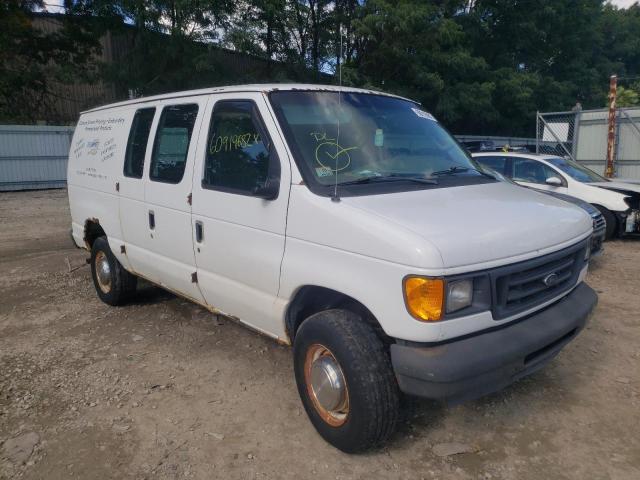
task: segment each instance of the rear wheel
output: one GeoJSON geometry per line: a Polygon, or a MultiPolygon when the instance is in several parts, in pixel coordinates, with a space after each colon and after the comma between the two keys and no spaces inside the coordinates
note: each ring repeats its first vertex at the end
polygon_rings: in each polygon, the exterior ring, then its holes
{"type": "Polygon", "coordinates": [[[137,284],[137,277],[126,271],[115,257],[111,251],[106,237],[103,236],[96,239],[92,245],[91,258],[91,268],[94,285],[99,298],[104,302],[110,305],[115,306],[123,304],[135,293],[137,284]]]}
{"type": "Polygon", "coordinates": [[[598,205],[594,205],[601,213],[604,217],[606,226],[605,233],[605,240],[609,240],[615,237],[617,232],[617,220],[615,215],[609,210],[604,207],[598,205]]]}
{"type": "Polygon", "coordinates": [[[399,392],[388,354],[383,344],[372,328],[356,314],[349,311],[336,309],[318,313],[305,320],[296,334],[294,345],[294,369],[299,393],[308,416],[319,434],[329,443],[341,450],[350,453],[366,450],[382,445],[395,429],[399,408],[399,392]]]}

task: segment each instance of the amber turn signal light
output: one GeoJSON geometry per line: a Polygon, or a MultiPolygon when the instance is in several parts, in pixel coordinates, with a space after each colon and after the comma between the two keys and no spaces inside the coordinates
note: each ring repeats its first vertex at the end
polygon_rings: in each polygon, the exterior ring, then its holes
{"type": "Polygon", "coordinates": [[[403,282],[405,303],[410,314],[418,320],[427,321],[437,321],[441,319],[443,311],[444,295],[444,279],[428,278],[415,276],[405,277],[403,282]]]}

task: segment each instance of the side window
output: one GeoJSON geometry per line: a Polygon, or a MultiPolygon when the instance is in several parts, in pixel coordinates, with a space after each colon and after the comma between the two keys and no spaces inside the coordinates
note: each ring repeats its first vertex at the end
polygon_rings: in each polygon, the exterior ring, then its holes
{"type": "Polygon", "coordinates": [[[145,108],[136,111],[132,123],[129,135],[125,156],[125,160],[123,172],[124,176],[141,179],[142,178],[146,149],[151,127],[155,113],[155,108],[145,108]]]}
{"type": "Polygon", "coordinates": [[[548,178],[559,175],[554,170],[535,160],[520,158],[513,158],[513,180],[532,183],[544,184],[548,178]]]}
{"type": "Polygon", "coordinates": [[[252,195],[256,189],[265,184],[269,173],[269,142],[255,105],[252,101],[223,101],[216,102],[212,116],[208,137],[206,157],[202,183],[202,187],[248,195],[252,195]]]}
{"type": "Polygon", "coordinates": [[[194,104],[164,106],[158,125],[155,137],[150,172],[150,179],[156,181],[176,184],[182,181],[191,138],[198,111],[198,105],[194,104]]]}
{"type": "Polygon", "coordinates": [[[506,170],[507,156],[479,156],[474,158],[482,165],[488,167],[501,174],[506,176],[506,170]]]}

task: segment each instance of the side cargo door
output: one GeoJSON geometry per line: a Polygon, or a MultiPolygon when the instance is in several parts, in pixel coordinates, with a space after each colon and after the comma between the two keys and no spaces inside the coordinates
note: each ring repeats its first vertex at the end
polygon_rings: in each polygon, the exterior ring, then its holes
{"type": "Polygon", "coordinates": [[[140,273],[154,282],[200,303],[205,303],[197,283],[191,217],[191,192],[194,161],[196,156],[196,145],[207,102],[207,96],[197,96],[165,100],[158,103],[158,116],[153,137],[153,144],[149,165],[145,173],[145,209],[144,216],[138,220],[147,232],[147,240],[140,254],[140,273]]]}
{"type": "Polygon", "coordinates": [[[217,94],[209,103],[198,150],[198,161],[194,172],[192,217],[196,260],[200,288],[208,304],[225,313],[239,318],[243,323],[272,336],[285,338],[284,327],[276,309],[281,261],[284,255],[286,222],[291,176],[289,160],[265,99],[261,93],[217,94]]]}
{"type": "Polygon", "coordinates": [[[122,170],[119,179],[119,205],[120,223],[126,250],[124,258],[128,261],[130,269],[136,272],[144,273],[144,263],[141,257],[142,250],[146,248],[149,241],[149,234],[145,221],[147,209],[145,202],[145,183],[143,179],[144,166],[149,164],[153,140],[150,135],[157,110],[156,106],[145,106],[135,110],[129,131],[122,170]]]}

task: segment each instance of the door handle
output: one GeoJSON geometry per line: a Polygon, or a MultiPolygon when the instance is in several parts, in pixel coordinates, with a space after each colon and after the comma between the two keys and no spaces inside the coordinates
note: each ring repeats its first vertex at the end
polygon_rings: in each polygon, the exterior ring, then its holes
{"type": "Polygon", "coordinates": [[[156,229],[155,228],[155,215],[153,211],[151,210],[149,210],[148,214],[149,228],[152,230],[156,229]]]}
{"type": "Polygon", "coordinates": [[[195,224],[195,230],[196,242],[200,244],[203,240],[204,236],[204,227],[202,222],[200,221],[196,221],[195,224]]]}

